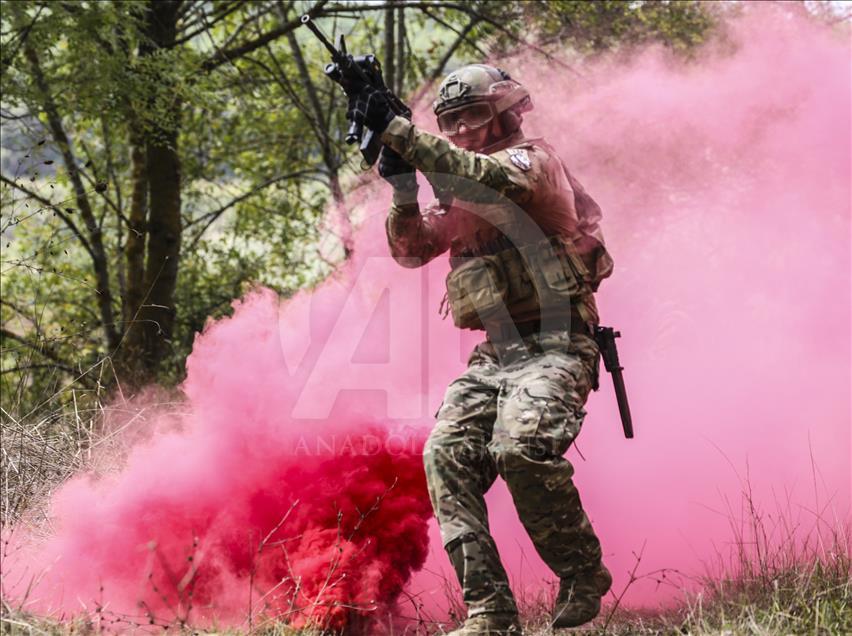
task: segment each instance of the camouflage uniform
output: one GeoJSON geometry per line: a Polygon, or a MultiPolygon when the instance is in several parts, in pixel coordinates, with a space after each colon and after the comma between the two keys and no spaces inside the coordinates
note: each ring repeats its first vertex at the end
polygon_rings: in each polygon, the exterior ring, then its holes
{"type": "Polygon", "coordinates": [[[499,474],[507,483],[521,520],[543,561],[561,577],[572,577],[579,571],[596,568],[601,560],[601,547],[583,510],[578,493],[572,482],[573,466],[562,456],[579,432],[585,415],[583,407],[597,372],[597,348],[591,339],[554,330],[503,345],[486,341],[476,347],[470,358],[468,370],[450,385],[437,417],[438,421],[427,442],[424,456],[431,498],[441,529],[442,537],[461,582],[470,615],[490,611],[517,611],[489,531],[484,495],[499,474]]]}
{"type": "MultiPolygon", "coordinates": [[[[523,524],[544,562],[564,581],[597,570],[601,564],[601,548],[572,481],[573,467],[563,456],[580,431],[585,414],[583,406],[598,377],[598,349],[592,337],[564,329],[537,333],[505,342],[488,338],[472,351],[466,372],[449,386],[423,453],[430,495],[448,554],[461,584],[469,615],[517,613],[515,603],[489,528],[484,495],[499,474],[506,481],[523,524]]],[[[463,178],[451,192],[456,202],[474,194],[476,183],[506,198],[509,203],[481,202],[476,214],[468,214],[454,202],[435,202],[421,213],[415,191],[395,190],[394,203],[386,224],[391,254],[404,266],[419,266],[449,249],[454,258],[489,240],[521,213],[531,217],[545,236],[560,235],[572,239],[587,264],[594,286],[613,269],[599,229],[600,210],[545,142],[514,135],[486,154],[463,150],[440,137],[419,130],[409,122],[397,116],[382,135],[382,141],[423,173],[445,173],[463,178]]],[[[591,293],[571,312],[590,325],[598,320],[591,293]]]]}

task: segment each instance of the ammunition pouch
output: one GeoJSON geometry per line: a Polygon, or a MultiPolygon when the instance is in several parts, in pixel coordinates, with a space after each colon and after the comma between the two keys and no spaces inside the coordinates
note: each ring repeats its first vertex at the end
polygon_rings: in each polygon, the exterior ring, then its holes
{"type": "Polygon", "coordinates": [[[588,271],[570,241],[559,237],[551,237],[537,243],[505,249],[494,253],[463,259],[454,259],[455,266],[446,279],[448,300],[455,326],[467,329],[484,329],[486,323],[504,323],[522,316],[539,315],[569,311],[572,304],[591,292],[588,271]]]}

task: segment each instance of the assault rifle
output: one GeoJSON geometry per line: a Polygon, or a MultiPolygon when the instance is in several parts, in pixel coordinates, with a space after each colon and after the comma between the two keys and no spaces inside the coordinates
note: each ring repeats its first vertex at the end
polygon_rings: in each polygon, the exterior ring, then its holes
{"type": "MultiPolygon", "coordinates": [[[[341,86],[348,97],[358,93],[366,84],[384,93],[390,104],[391,110],[396,114],[410,119],[411,111],[385,84],[378,59],[372,54],[353,56],[347,52],[343,33],[338,36],[337,46],[333,45],[318,28],[308,13],[301,17],[301,23],[309,28],[331,54],[332,62],[325,66],[324,71],[327,76],[341,86]]],[[[364,162],[368,166],[372,166],[378,158],[382,144],[379,137],[372,130],[352,121],[345,137],[346,144],[358,143],[364,162]]]]}
{"type": "Polygon", "coordinates": [[[598,345],[606,369],[612,376],[616,396],[625,437],[630,438],[634,437],[632,421],[622,372],[623,368],[620,364],[615,339],[622,335],[610,327],[595,326],[594,337],[598,345]]]}

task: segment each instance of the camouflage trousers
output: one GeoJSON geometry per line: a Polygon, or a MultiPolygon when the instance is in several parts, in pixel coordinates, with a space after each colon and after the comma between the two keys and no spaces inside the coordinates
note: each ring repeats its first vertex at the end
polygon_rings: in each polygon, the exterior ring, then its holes
{"type": "Polygon", "coordinates": [[[583,407],[598,371],[598,349],[592,338],[563,331],[550,331],[505,344],[484,341],[473,350],[465,373],[449,385],[435,425],[425,445],[424,460],[431,501],[439,523],[444,544],[461,585],[469,616],[492,612],[516,612],[516,606],[489,527],[484,495],[499,475],[505,480],[520,518],[542,560],[560,577],[570,578],[600,565],[601,549],[572,480],[574,467],[562,456],[579,433],[585,414],[583,407]]]}

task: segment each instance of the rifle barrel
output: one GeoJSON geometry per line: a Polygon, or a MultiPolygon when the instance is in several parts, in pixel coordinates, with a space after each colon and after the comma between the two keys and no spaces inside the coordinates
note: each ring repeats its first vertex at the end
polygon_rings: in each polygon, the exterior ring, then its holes
{"type": "Polygon", "coordinates": [[[309,28],[331,54],[334,61],[339,61],[341,54],[337,49],[325,36],[316,25],[309,14],[303,14],[300,19],[301,23],[309,28]]]}

